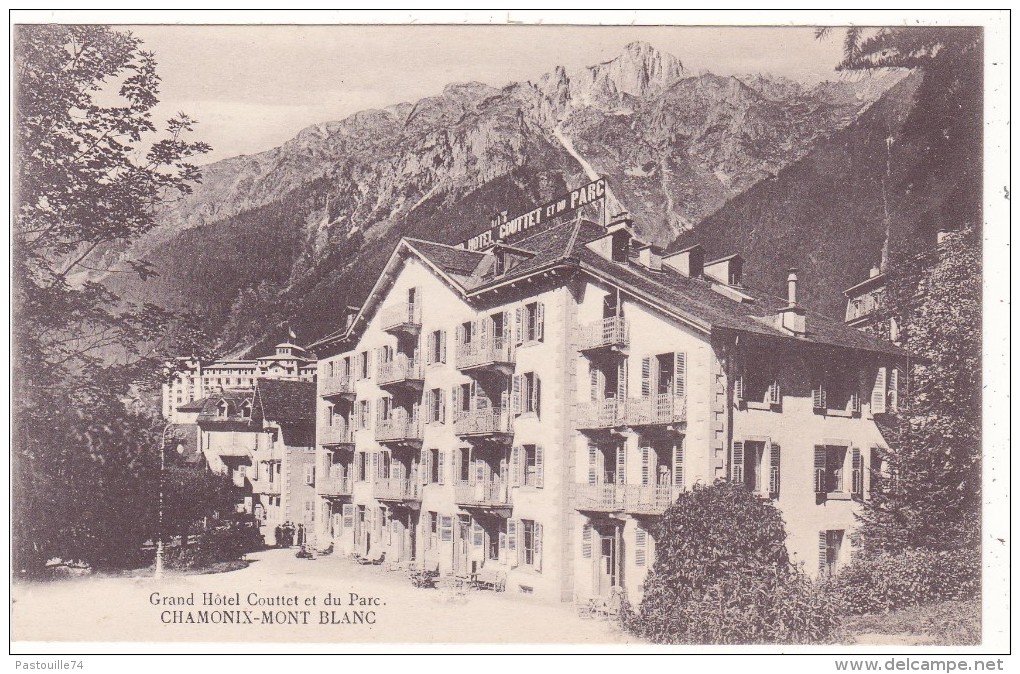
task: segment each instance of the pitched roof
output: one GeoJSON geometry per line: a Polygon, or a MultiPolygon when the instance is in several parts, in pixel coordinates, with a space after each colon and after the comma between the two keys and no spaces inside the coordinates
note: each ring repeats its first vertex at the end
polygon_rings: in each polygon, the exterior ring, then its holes
{"type": "Polygon", "coordinates": [[[182,404],[176,407],[178,412],[201,412],[205,403],[205,399],[199,399],[182,404]]]}
{"type": "Polygon", "coordinates": [[[280,422],[306,421],[315,419],[315,409],[316,384],[312,382],[274,379],[256,379],[255,405],[259,407],[264,418],[271,421],[280,422]]]}
{"type": "MultiPolygon", "coordinates": [[[[440,243],[405,239],[413,251],[454,282],[465,296],[470,297],[500,285],[510,283],[539,271],[559,267],[573,267],[617,286],[649,304],[707,333],[717,330],[731,330],[774,338],[904,356],[908,353],[901,348],[845,325],[842,321],[810,311],[806,312],[806,336],[795,337],[777,327],[773,320],[779,310],[786,306],[786,301],[756,288],[743,288],[753,301],[739,302],[716,291],[711,280],[687,277],[664,264],[661,271],[652,271],[631,260],[626,263],[610,261],[588,248],[586,244],[606,234],[605,227],[579,219],[554,225],[513,242],[514,248],[532,253],[531,257],[520,259],[501,276],[494,276],[494,256],[440,243]]],[[[339,331],[319,342],[328,342],[353,333],[353,328],[349,331],[339,331]]],[[[362,311],[370,310],[368,301],[362,311]]],[[[399,246],[390,262],[396,259],[399,246]]]]}
{"type": "Polygon", "coordinates": [[[250,389],[229,389],[211,395],[194,404],[202,403],[202,409],[197,418],[198,424],[215,423],[248,423],[252,420],[248,417],[244,417],[241,413],[241,404],[247,400],[252,400],[254,392],[250,389]],[[218,407],[221,401],[226,401],[229,405],[229,411],[227,417],[219,416],[218,407]]]}

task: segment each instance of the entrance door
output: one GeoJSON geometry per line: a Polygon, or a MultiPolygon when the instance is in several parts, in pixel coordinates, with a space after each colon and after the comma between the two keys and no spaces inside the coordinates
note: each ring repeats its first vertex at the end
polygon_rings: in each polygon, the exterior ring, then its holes
{"type": "Polygon", "coordinates": [[[416,523],[414,520],[413,514],[409,513],[407,517],[406,533],[407,539],[407,549],[409,553],[409,558],[417,561],[418,557],[416,546],[416,536],[417,528],[416,523]]]}
{"type": "Polygon", "coordinates": [[[469,522],[465,517],[458,518],[457,531],[457,535],[455,543],[454,562],[454,568],[456,572],[465,573],[469,570],[469,563],[468,559],[470,539],[469,522]]]}
{"type": "Polygon", "coordinates": [[[619,566],[617,542],[615,531],[611,533],[598,535],[599,544],[597,562],[598,566],[596,570],[594,591],[597,596],[608,596],[612,588],[619,586],[619,566]]]}

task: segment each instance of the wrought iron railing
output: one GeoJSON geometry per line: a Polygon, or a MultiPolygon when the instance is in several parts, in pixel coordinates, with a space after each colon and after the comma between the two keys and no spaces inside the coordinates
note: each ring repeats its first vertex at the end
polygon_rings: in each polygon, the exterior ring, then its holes
{"type": "Polygon", "coordinates": [[[511,492],[506,482],[498,481],[481,481],[474,483],[468,483],[462,482],[455,484],[454,493],[456,503],[461,504],[494,505],[509,505],[511,501],[511,492]]]}
{"type": "Polygon", "coordinates": [[[421,420],[417,418],[409,418],[404,415],[396,415],[386,419],[381,419],[376,423],[375,437],[378,442],[405,440],[421,440],[423,436],[421,420]]]}
{"type": "Polygon", "coordinates": [[[411,500],[416,501],[421,500],[421,494],[422,486],[418,481],[407,478],[378,478],[373,482],[372,491],[374,497],[381,499],[404,500],[411,500]]]}
{"type": "Polygon", "coordinates": [[[423,376],[421,364],[408,356],[401,354],[390,361],[380,362],[378,368],[377,376],[378,384],[382,385],[410,380],[422,380],[423,376]]]}
{"type": "Polygon", "coordinates": [[[578,348],[583,351],[605,347],[626,347],[629,343],[629,323],[622,317],[614,316],[601,319],[582,326],[578,348]]]}
{"type": "Polygon", "coordinates": [[[573,493],[576,509],[609,512],[660,513],[675,501],[676,489],[671,485],[594,484],[596,485],[574,485],[573,493]]]}
{"type": "Polygon", "coordinates": [[[508,434],[512,432],[512,422],[513,416],[508,409],[500,407],[456,412],[454,416],[454,430],[457,435],[508,434]]]}
{"type": "Polygon", "coordinates": [[[380,323],[383,330],[389,330],[405,326],[413,326],[420,327],[421,323],[421,304],[416,302],[414,303],[404,303],[384,308],[380,313],[380,323]]]}
{"type": "Polygon", "coordinates": [[[461,343],[457,345],[456,364],[459,369],[466,369],[491,364],[512,364],[514,353],[512,341],[501,337],[482,340],[474,340],[468,343],[461,343]]]}

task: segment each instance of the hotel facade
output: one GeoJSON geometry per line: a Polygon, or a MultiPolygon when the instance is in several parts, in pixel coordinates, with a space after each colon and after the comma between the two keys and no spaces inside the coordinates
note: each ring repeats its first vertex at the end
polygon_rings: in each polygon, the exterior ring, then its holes
{"type": "Polygon", "coordinates": [[[867,496],[885,444],[876,422],[897,406],[906,352],[798,305],[796,272],[775,296],[743,285],[743,260],[735,255],[708,262],[699,246],[667,255],[637,240],[626,216],[603,226],[581,219],[536,228],[481,250],[411,239],[401,240],[363,306],[346,320],[347,328],[308,347],[318,355],[315,487],[317,545],[460,575],[497,575],[507,591],[551,600],[580,601],[622,589],[635,602],[655,558],[657,520],[682,491],[721,479],[737,481],[774,502],[786,520],[790,554],[810,575],[829,574],[849,559],[854,513],[867,496]]]}

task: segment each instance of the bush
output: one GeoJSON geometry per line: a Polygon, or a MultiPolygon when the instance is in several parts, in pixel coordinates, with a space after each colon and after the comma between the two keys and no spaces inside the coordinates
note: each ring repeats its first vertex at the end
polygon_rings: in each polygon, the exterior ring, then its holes
{"type": "Polygon", "coordinates": [[[432,588],[436,587],[436,582],[439,576],[439,572],[430,570],[418,568],[412,568],[409,572],[409,578],[413,586],[417,588],[432,588]]]}
{"type": "Polygon", "coordinates": [[[839,613],[834,606],[834,598],[821,591],[790,563],[785,544],[786,532],[780,512],[766,499],[741,486],[720,481],[711,487],[699,486],[681,495],[676,503],[666,510],[656,532],[656,561],[646,581],[644,597],[636,614],[626,622],[629,630],[656,643],[802,643],[823,641],[830,632],[839,613]]]}
{"type": "Polygon", "coordinates": [[[828,591],[844,603],[849,612],[856,614],[885,612],[911,606],[951,600],[963,600],[976,597],[980,594],[981,563],[980,550],[966,549],[953,551],[920,549],[909,549],[893,553],[882,552],[856,556],[827,586],[828,591]]]}
{"type": "Polygon", "coordinates": [[[227,525],[211,529],[200,535],[199,539],[190,545],[167,548],[165,564],[170,568],[183,569],[196,569],[206,567],[216,563],[235,560],[250,552],[263,548],[263,539],[257,528],[250,526],[227,525]]]}

